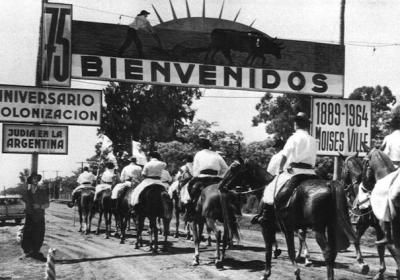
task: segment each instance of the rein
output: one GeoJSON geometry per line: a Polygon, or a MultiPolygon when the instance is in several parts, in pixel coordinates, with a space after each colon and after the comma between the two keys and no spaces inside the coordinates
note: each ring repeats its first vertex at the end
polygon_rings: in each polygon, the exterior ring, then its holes
{"type": "Polygon", "coordinates": [[[249,194],[257,192],[264,189],[265,187],[266,186],[261,186],[263,187],[260,187],[256,189],[247,191],[239,192],[236,191],[236,193],[241,194],[249,194]]]}

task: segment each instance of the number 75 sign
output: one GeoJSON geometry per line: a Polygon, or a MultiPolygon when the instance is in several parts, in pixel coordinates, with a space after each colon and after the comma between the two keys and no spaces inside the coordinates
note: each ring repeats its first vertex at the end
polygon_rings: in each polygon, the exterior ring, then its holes
{"type": "Polygon", "coordinates": [[[71,69],[71,37],[72,15],[72,5],[67,4],[45,3],[43,8],[42,27],[42,62],[41,81],[43,86],[60,86],[69,87],[70,85],[71,69]]]}
{"type": "Polygon", "coordinates": [[[371,102],[367,101],[340,99],[331,99],[313,98],[312,115],[312,134],[318,141],[318,155],[329,155],[338,156],[338,151],[346,156],[355,154],[357,151],[361,155],[365,153],[362,143],[370,147],[371,133],[371,102]]]}

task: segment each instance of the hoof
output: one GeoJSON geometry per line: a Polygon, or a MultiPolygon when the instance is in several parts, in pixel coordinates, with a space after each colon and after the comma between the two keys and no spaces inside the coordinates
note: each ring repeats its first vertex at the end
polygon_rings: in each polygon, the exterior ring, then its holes
{"type": "Polygon", "coordinates": [[[274,251],[274,257],[275,259],[280,256],[282,252],[281,249],[277,249],[275,250],[274,251]]]}
{"type": "Polygon", "coordinates": [[[269,270],[265,272],[264,273],[263,277],[260,278],[260,280],[265,280],[269,279],[269,278],[271,275],[271,271],[269,270]]]}
{"type": "MultiPolygon", "coordinates": [[[[384,280],[384,274],[379,272],[378,271],[378,275],[377,273],[373,278],[373,280],[384,280]]],[[[396,278],[399,279],[400,279],[400,278],[396,278]]]]}
{"type": "Polygon", "coordinates": [[[312,261],[306,258],[305,261],[305,267],[311,267],[313,265],[312,261]]]}
{"type": "Polygon", "coordinates": [[[368,273],[370,269],[368,265],[366,264],[362,264],[361,267],[361,274],[365,275],[368,274],[368,273]]]}
{"type": "Polygon", "coordinates": [[[223,265],[221,261],[216,260],[215,263],[215,267],[218,269],[223,269],[223,265]]]}
{"type": "Polygon", "coordinates": [[[99,231],[97,231],[96,230],[95,235],[99,235],[99,231]]]}
{"type": "Polygon", "coordinates": [[[124,240],[120,240],[120,244],[125,244],[125,241],[124,240]]]}
{"type": "Polygon", "coordinates": [[[105,239],[109,239],[109,235],[105,235],[104,238],[105,239]]]}
{"type": "Polygon", "coordinates": [[[301,280],[300,273],[300,269],[298,269],[300,268],[296,269],[294,273],[296,277],[296,280],[301,280]]]}
{"type": "Polygon", "coordinates": [[[120,236],[120,234],[116,232],[116,234],[115,232],[113,236],[116,238],[119,238],[120,236]]]}
{"type": "Polygon", "coordinates": [[[80,228],[79,227],[78,232],[82,232],[82,228],[80,228]]]}
{"type": "Polygon", "coordinates": [[[84,235],[89,235],[90,233],[89,229],[88,231],[87,229],[84,233],[86,234],[84,235]]]}
{"type": "Polygon", "coordinates": [[[174,236],[174,238],[179,238],[179,234],[177,233],[175,233],[174,236]]]}
{"type": "Polygon", "coordinates": [[[199,264],[199,257],[197,256],[195,256],[193,262],[192,261],[192,266],[198,266],[199,264]]]}
{"type": "Polygon", "coordinates": [[[135,244],[135,249],[139,249],[139,244],[135,244]]]}

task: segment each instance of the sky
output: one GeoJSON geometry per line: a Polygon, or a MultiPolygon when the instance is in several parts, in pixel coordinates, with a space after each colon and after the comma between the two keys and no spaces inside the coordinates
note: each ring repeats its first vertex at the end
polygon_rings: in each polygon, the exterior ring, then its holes
{"type": "MultiPolygon", "coordinates": [[[[400,0],[351,0],[346,2],[345,33],[345,96],[357,87],[383,85],[388,86],[395,95],[400,96],[400,20],[400,0]]],[[[255,20],[253,27],[273,37],[327,43],[339,43],[339,33],[340,0],[226,0],[222,18],[232,20],[240,9],[237,21],[244,24],[249,24],[255,20]]],[[[0,84],[35,86],[35,78],[39,23],[41,8],[41,0],[15,0],[11,1],[0,1],[0,84]]],[[[263,93],[253,92],[206,89],[204,97],[193,104],[197,111],[196,118],[219,123],[217,129],[229,132],[242,131],[246,142],[264,140],[267,136],[263,126],[251,127],[251,118],[257,114],[255,107],[263,93]]],[[[133,16],[143,9],[151,12],[149,19],[153,25],[159,24],[151,5],[154,4],[164,21],[172,19],[169,0],[66,0],[53,2],[73,4],[73,19],[120,24],[129,24],[133,16]]],[[[80,167],[80,162],[93,155],[96,141],[96,127],[69,126],[69,154],[65,156],[61,155],[39,155],[39,169],[46,178],[54,178],[57,170],[60,176],[72,175],[71,171],[80,167]]],[[[25,168],[30,168],[31,155],[0,154],[0,187],[10,187],[18,182],[18,173],[25,168]]],[[[218,17],[223,0],[207,0],[206,5],[206,17],[218,17]]],[[[73,80],[71,88],[102,88],[103,82],[73,80]]],[[[192,16],[201,16],[202,8],[202,0],[188,0],[192,16]]],[[[172,0],[178,17],[186,17],[185,0],[172,0]]]]}

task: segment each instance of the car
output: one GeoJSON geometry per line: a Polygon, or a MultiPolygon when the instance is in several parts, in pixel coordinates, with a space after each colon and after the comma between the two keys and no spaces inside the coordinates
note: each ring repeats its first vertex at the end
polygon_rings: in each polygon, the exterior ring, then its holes
{"type": "Polygon", "coordinates": [[[23,218],[24,220],[25,216],[25,204],[23,200],[21,195],[3,195],[1,196],[0,197],[0,220],[1,224],[4,224],[6,220],[14,220],[16,224],[20,224],[23,218]]]}

